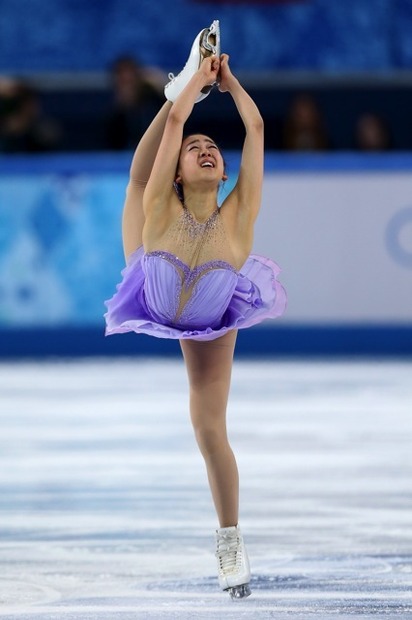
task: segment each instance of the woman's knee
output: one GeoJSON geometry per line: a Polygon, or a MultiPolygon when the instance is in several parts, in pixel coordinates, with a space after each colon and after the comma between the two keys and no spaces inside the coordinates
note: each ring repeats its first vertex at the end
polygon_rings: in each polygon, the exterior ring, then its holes
{"type": "Polygon", "coordinates": [[[213,456],[215,453],[220,452],[225,449],[228,443],[227,439],[226,430],[225,428],[218,428],[205,425],[198,425],[194,427],[195,436],[200,450],[204,456],[213,456]]]}

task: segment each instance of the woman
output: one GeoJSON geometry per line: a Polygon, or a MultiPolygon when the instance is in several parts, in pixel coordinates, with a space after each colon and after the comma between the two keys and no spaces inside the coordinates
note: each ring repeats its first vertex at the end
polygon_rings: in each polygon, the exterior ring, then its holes
{"type": "Polygon", "coordinates": [[[206,463],[208,478],[220,526],[217,532],[217,551],[219,583],[234,599],[249,595],[250,573],[248,559],[238,524],[238,474],[236,462],[228,441],[226,429],[226,411],[237,330],[282,313],[285,306],[285,292],[276,279],[279,268],[269,259],[249,255],[253,240],[253,225],[260,206],[263,171],[263,123],[257,107],[231,72],[228,55],[212,56],[200,45],[199,61],[190,78],[183,80],[174,103],[166,102],[139,143],[133,159],[123,218],[124,251],[128,264],[117,292],[107,304],[107,334],[129,331],[144,332],[155,336],[179,339],[187,369],[190,387],[190,412],[197,442],[206,463]],[[226,179],[223,157],[215,142],[210,137],[200,134],[183,137],[184,126],[195,104],[218,80],[220,92],[230,92],[246,129],[239,176],[235,188],[218,209],[217,196],[220,182],[226,179]]]}

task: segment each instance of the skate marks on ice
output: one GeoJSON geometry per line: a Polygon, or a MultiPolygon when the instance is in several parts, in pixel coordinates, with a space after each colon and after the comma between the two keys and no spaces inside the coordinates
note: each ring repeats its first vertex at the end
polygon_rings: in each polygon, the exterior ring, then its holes
{"type": "MultiPolygon", "coordinates": [[[[215,576],[190,580],[166,580],[144,586],[125,583],[112,593],[101,592],[92,596],[86,596],[34,602],[29,606],[13,605],[3,609],[0,615],[11,620],[81,620],[116,619],[127,620],[148,618],[154,620],[187,620],[195,618],[213,618],[225,620],[278,618],[284,620],[294,617],[300,620],[314,617],[328,619],[348,620],[357,617],[412,618],[412,609],[409,584],[396,583],[396,574],[387,574],[386,579],[370,578],[370,573],[362,577],[356,573],[356,560],[352,558],[347,560],[350,566],[345,579],[336,578],[336,572],[328,579],[313,570],[313,575],[297,574],[292,567],[289,574],[279,575],[258,575],[253,578],[251,585],[253,596],[243,601],[231,602],[225,593],[217,593],[215,576]]],[[[308,562],[317,565],[318,558],[309,558],[308,562]]],[[[402,562],[408,563],[410,568],[412,558],[403,558],[402,562]]]]}
{"type": "Polygon", "coordinates": [[[230,435],[238,457],[242,484],[242,527],[252,564],[251,598],[234,602],[218,589],[214,554],[214,518],[202,463],[197,453],[188,420],[185,372],[178,361],[114,361],[0,365],[0,617],[16,620],[100,620],[213,618],[218,620],[307,618],[347,619],[355,617],[412,618],[411,443],[412,363],[240,362],[235,366],[229,416],[230,435]]]}
{"type": "MultiPolygon", "coordinates": [[[[347,618],[355,616],[368,618],[372,616],[412,618],[411,586],[412,578],[403,579],[402,572],[406,566],[410,573],[412,565],[412,556],[399,558],[391,558],[390,564],[383,558],[315,558],[299,558],[285,566],[278,566],[278,571],[271,573],[255,573],[250,583],[253,599],[234,603],[236,608],[229,607],[221,618],[291,618],[307,618],[317,616],[323,618],[347,618]],[[323,566],[323,571],[319,571],[319,565],[323,566]]],[[[197,596],[206,590],[212,595],[216,588],[214,578],[189,581],[183,584],[179,582],[170,582],[151,587],[161,593],[168,589],[174,592],[181,591],[197,596]]]]}

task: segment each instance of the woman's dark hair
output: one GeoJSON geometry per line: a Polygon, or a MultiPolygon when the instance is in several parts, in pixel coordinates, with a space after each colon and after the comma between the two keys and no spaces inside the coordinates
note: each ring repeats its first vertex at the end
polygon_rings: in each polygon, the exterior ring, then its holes
{"type": "MultiPolygon", "coordinates": [[[[181,183],[174,181],[174,188],[178,197],[182,204],[184,203],[184,196],[183,187],[181,183]]],[[[219,145],[211,138],[210,138],[214,143],[217,147],[223,159],[224,168],[224,172],[226,175],[227,164],[224,158],[223,153],[219,145]]],[[[207,135],[202,133],[197,134],[197,132],[191,132],[191,133],[183,136],[182,140],[182,144],[189,137],[193,135],[207,135]]],[[[177,177],[179,162],[178,162],[175,174],[177,177]]]]}
{"type": "Polygon", "coordinates": [[[182,204],[184,203],[184,197],[183,188],[182,184],[177,182],[178,181],[174,181],[174,188],[179,199],[182,204]]]}

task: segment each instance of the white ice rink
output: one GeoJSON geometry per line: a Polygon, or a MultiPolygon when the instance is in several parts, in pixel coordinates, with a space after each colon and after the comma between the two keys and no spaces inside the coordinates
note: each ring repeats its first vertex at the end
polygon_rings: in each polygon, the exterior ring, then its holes
{"type": "Polygon", "coordinates": [[[239,361],[235,364],[229,413],[230,434],[241,473],[241,526],[247,543],[253,571],[252,597],[235,603],[218,590],[214,554],[214,531],[216,524],[203,465],[194,442],[188,416],[186,375],[181,360],[128,359],[116,360],[0,364],[1,459],[0,484],[0,616],[12,620],[61,620],[202,619],[225,620],[295,619],[412,618],[412,362],[274,361],[239,361]]]}

